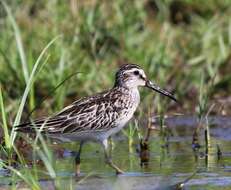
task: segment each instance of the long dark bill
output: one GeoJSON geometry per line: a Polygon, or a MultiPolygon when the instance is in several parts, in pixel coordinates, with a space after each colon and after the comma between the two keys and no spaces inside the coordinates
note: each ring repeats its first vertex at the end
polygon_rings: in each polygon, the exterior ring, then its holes
{"type": "Polygon", "coordinates": [[[170,98],[176,102],[178,102],[176,98],[170,93],[167,91],[162,89],[158,86],[152,83],[151,81],[147,80],[146,83],[146,87],[150,88],[151,89],[160,93],[161,94],[166,96],[170,98]]]}

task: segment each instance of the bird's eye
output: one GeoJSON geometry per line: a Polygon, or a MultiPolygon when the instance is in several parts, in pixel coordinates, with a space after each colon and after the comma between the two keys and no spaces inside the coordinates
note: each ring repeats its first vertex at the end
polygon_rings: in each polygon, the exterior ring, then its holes
{"type": "Polygon", "coordinates": [[[139,75],[139,71],[137,69],[135,72],[134,70],[134,75],[139,75]]]}

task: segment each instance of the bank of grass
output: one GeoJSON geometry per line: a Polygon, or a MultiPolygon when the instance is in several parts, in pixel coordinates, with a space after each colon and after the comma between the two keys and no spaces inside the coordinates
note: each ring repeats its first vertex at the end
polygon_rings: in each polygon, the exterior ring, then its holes
{"type": "MultiPolygon", "coordinates": [[[[11,184],[15,185],[18,179],[22,180],[33,189],[41,189],[39,183],[38,175],[38,171],[36,168],[35,159],[34,157],[37,153],[43,162],[47,170],[48,175],[53,179],[56,179],[56,174],[53,168],[52,159],[51,157],[52,153],[49,149],[39,131],[36,133],[36,137],[34,141],[28,142],[32,146],[33,154],[33,163],[32,168],[28,167],[24,157],[18,150],[18,147],[16,147],[15,139],[17,134],[18,133],[14,131],[14,127],[8,128],[8,122],[9,120],[7,116],[6,109],[3,96],[4,92],[2,89],[2,83],[0,89],[0,105],[1,117],[3,122],[2,127],[3,134],[1,134],[1,146],[0,152],[2,159],[4,156],[5,160],[1,160],[1,167],[5,168],[10,172],[12,177],[10,181],[11,184]],[[20,170],[16,169],[13,165],[17,166],[24,166],[20,170]],[[40,148],[38,148],[38,144],[41,144],[40,148]],[[19,160],[15,161],[16,156],[19,160]]],[[[13,126],[20,124],[22,113],[24,108],[30,92],[33,92],[33,84],[39,72],[47,61],[46,59],[42,62],[41,60],[48,49],[58,38],[57,36],[49,42],[44,48],[41,52],[32,68],[30,74],[27,70],[27,66],[25,58],[25,52],[22,43],[21,39],[21,35],[16,22],[8,5],[3,1],[1,2],[8,15],[11,24],[14,30],[14,34],[17,47],[22,63],[22,67],[24,71],[24,77],[26,85],[22,97],[18,106],[17,113],[13,122],[13,126]]],[[[31,95],[29,100],[31,100],[32,96],[31,95]]]]}
{"type": "MultiPolygon", "coordinates": [[[[206,99],[206,106],[216,96],[227,96],[230,92],[230,55],[231,35],[230,2],[226,0],[216,1],[210,0],[206,4],[201,0],[194,1],[188,0],[179,2],[170,0],[124,1],[120,0],[111,2],[103,1],[81,1],[73,0],[61,2],[55,0],[25,1],[12,1],[1,1],[0,14],[0,46],[1,116],[0,120],[4,135],[4,148],[13,149],[15,133],[11,131],[11,126],[18,124],[42,99],[48,95],[55,86],[72,73],[82,72],[82,74],[72,78],[66,84],[59,88],[57,93],[50,95],[33,117],[53,113],[72,101],[82,96],[89,95],[108,88],[113,85],[114,74],[120,64],[127,62],[135,63],[141,65],[147,73],[149,78],[161,86],[172,91],[183,104],[182,110],[186,113],[191,113],[195,110],[196,104],[200,106],[203,101],[197,102],[200,92],[201,78],[203,74],[203,83],[206,84],[213,79],[209,95],[206,99]],[[45,48],[56,36],[61,36],[49,49],[45,48]]],[[[178,109],[166,99],[155,95],[154,102],[152,93],[142,90],[142,107],[138,111],[149,110],[150,104],[154,105],[151,111],[163,115],[170,107],[174,113],[178,109]]]]}

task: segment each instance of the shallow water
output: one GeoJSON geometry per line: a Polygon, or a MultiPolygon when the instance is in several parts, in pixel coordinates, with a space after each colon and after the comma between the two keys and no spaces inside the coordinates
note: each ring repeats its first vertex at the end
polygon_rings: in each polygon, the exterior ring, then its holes
{"type": "MultiPolygon", "coordinates": [[[[123,133],[120,133],[113,138],[112,153],[113,160],[119,167],[125,171],[125,174],[116,176],[112,169],[104,164],[104,156],[101,146],[93,143],[85,144],[83,150],[81,157],[81,173],[80,177],[74,177],[74,164],[73,155],[69,150],[75,150],[78,146],[71,144],[65,144],[59,145],[64,151],[56,152],[56,157],[55,164],[62,189],[70,189],[70,188],[83,190],[98,189],[106,190],[117,189],[135,189],[140,190],[145,189],[174,189],[176,184],[182,182],[194,173],[194,176],[184,183],[184,189],[231,189],[231,118],[227,117],[210,117],[208,121],[210,125],[210,137],[208,150],[205,146],[203,128],[199,137],[200,148],[196,150],[192,150],[192,136],[195,128],[198,124],[197,118],[190,116],[179,116],[175,117],[170,117],[165,119],[166,131],[165,135],[158,130],[151,131],[148,146],[148,150],[144,150],[141,155],[138,134],[134,134],[132,146],[129,146],[128,139],[123,133]],[[217,153],[218,149],[217,144],[220,148],[222,153],[221,157],[217,153]],[[145,162],[141,165],[141,159],[140,154],[145,162]]],[[[10,177],[6,174],[7,172],[2,170],[0,173],[0,183],[2,187],[9,187],[7,183],[10,177]]],[[[54,189],[54,183],[45,177],[40,182],[44,189],[54,189]]],[[[143,125],[140,132],[145,135],[146,129],[143,125]]],[[[206,120],[201,121],[206,123],[206,120]]],[[[153,122],[157,121],[155,118],[153,122]]]]}

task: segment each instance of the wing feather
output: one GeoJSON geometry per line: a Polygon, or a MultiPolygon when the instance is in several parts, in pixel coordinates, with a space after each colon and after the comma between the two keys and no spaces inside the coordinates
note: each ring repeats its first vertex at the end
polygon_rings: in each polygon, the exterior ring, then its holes
{"type": "MultiPolygon", "coordinates": [[[[104,130],[111,126],[113,128],[113,120],[119,117],[119,113],[114,113],[117,108],[113,108],[111,103],[116,100],[109,96],[107,91],[106,93],[91,97],[81,99],[66,107],[62,110],[53,116],[46,118],[39,119],[34,121],[25,123],[15,127],[16,131],[27,132],[35,132],[35,129],[39,130],[45,133],[68,133],[88,131],[96,130],[104,130]]],[[[116,98],[118,97],[113,97],[116,98]]]]}

